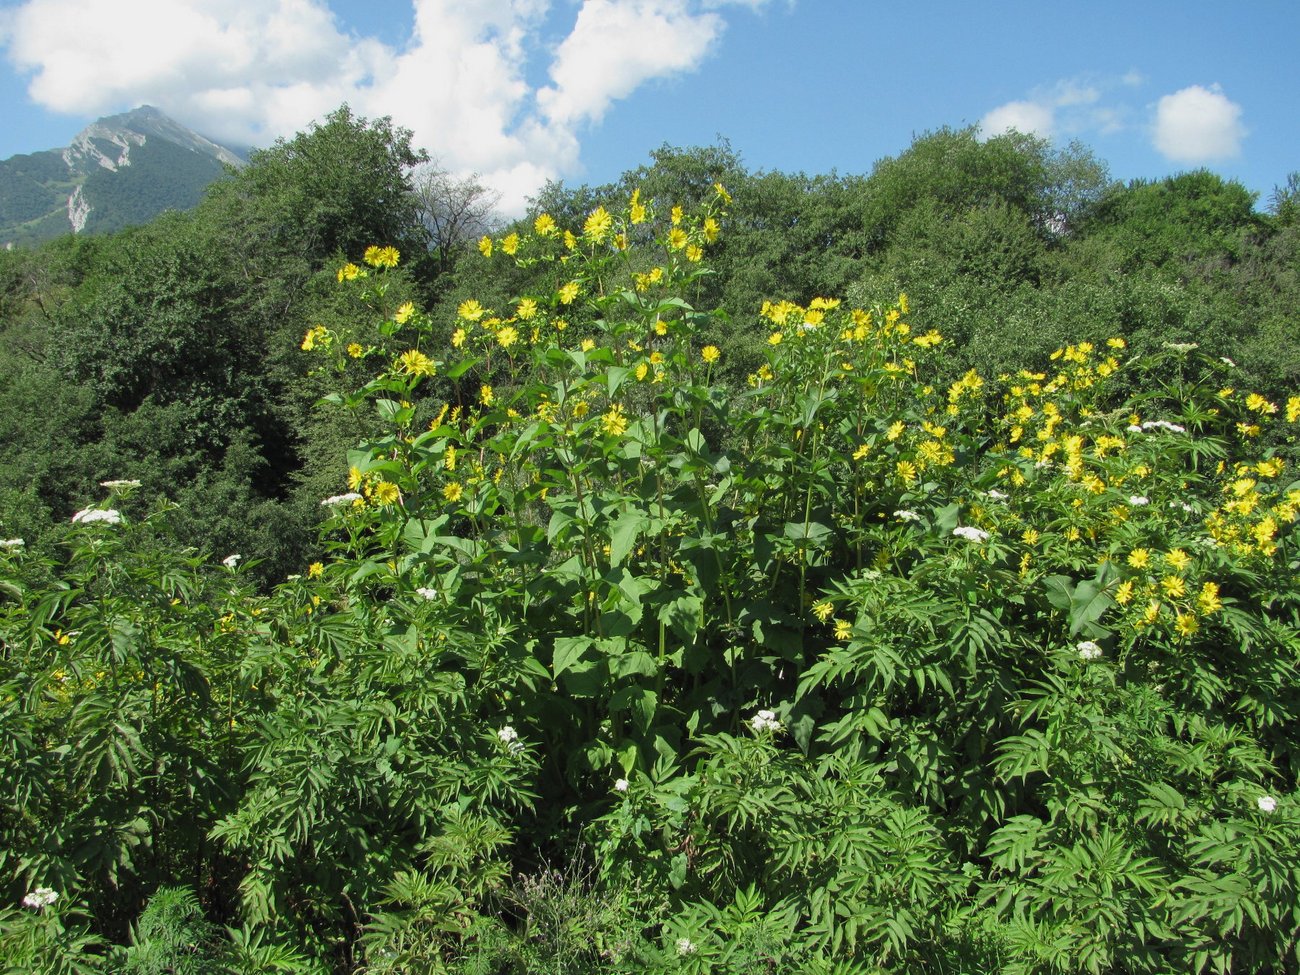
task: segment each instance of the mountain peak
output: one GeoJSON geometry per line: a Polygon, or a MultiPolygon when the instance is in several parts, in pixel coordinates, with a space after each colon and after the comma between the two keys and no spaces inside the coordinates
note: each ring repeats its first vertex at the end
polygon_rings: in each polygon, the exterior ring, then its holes
{"type": "Polygon", "coordinates": [[[79,133],[64,154],[68,160],[68,153],[82,147],[98,164],[107,168],[115,168],[116,164],[110,166],[97,156],[103,155],[90,150],[95,140],[104,140],[125,150],[129,158],[130,144],[143,144],[149,137],[155,137],[216,159],[222,163],[240,167],[244,162],[236,153],[217,144],[179,123],[154,106],[142,105],[130,111],[100,118],[79,133]]]}
{"type": "Polygon", "coordinates": [[[66,148],[0,160],[0,242],[36,243],[67,232],[109,231],[148,221],[165,209],[187,209],[197,204],[207,184],[221,175],[224,165],[243,166],[244,160],[237,154],[177,122],[153,105],[142,105],[130,111],[101,118],[82,129],[66,148]]]}

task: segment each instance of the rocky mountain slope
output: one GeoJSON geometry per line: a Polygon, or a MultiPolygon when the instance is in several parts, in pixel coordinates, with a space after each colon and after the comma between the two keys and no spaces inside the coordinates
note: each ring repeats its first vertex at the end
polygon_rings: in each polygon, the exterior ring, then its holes
{"type": "Polygon", "coordinates": [[[108,232],[148,221],[165,209],[186,209],[196,205],[208,183],[221,176],[226,165],[239,166],[244,162],[238,154],[197,134],[149,105],[97,120],[79,133],[68,147],[15,156],[0,162],[0,246],[35,244],[66,233],[108,232]]]}

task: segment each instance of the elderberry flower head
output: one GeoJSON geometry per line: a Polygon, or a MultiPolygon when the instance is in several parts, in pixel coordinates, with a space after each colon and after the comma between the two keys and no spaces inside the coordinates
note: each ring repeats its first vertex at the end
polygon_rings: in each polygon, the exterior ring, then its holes
{"type": "Polygon", "coordinates": [[[36,910],[40,910],[55,903],[60,895],[50,887],[37,887],[25,896],[22,903],[26,907],[36,910]]]}
{"type": "Polygon", "coordinates": [[[1102,649],[1096,642],[1089,640],[1078,643],[1076,649],[1081,659],[1086,662],[1100,658],[1102,655],[1102,649]]]}

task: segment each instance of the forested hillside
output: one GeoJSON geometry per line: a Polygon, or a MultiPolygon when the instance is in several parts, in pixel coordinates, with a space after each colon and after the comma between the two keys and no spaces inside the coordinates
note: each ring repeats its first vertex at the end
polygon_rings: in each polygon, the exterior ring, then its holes
{"type": "Polygon", "coordinates": [[[613,186],[547,186],[518,222],[492,221],[484,188],[433,169],[404,131],[341,110],[212,186],[199,208],[122,233],[0,253],[0,734],[0,959],[14,971],[1047,973],[1295,972],[1300,961],[1300,586],[1299,176],[1291,175],[1261,207],[1243,187],[1202,170],[1123,186],[1083,147],[941,129],[859,175],[750,172],[729,146],[661,150],[613,186]]]}

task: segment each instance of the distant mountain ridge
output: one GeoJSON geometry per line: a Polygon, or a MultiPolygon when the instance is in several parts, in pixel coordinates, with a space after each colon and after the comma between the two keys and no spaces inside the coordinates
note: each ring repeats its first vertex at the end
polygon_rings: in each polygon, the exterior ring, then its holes
{"type": "Polygon", "coordinates": [[[17,155],[0,162],[0,246],[36,244],[66,233],[110,232],[146,222],[168,209],[190,209],[198,203],[206,186],[225,172],[225,166],[242,166],[243,157],[189,129],[147,104],[127,113],[104,117],[83,129],[66,148],[17,155]]]}

